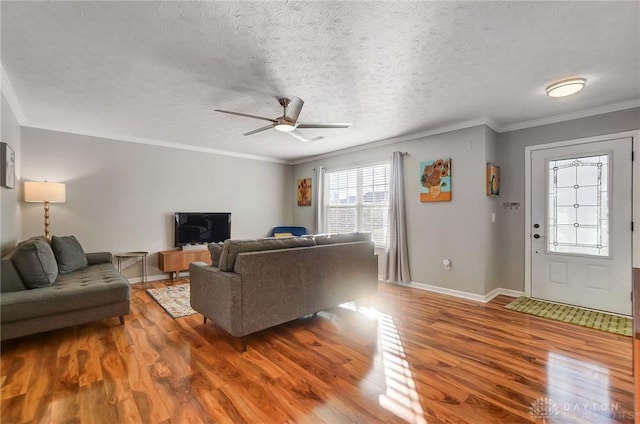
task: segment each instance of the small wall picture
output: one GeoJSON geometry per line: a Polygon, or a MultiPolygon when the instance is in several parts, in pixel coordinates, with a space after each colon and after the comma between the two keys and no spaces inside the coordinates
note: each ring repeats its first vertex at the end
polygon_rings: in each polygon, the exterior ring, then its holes
{"type": "Polygon", "coordinates": [[[298,179],[297,184],[297,202],[298,206],[311,206],[311,178],[306,178],[304,179],[298,179]]]}
{"type": "Polygon", "coordinates": [[[498,166],[489,163],[487,166],[487,175],[486,194],[489,196],[498,196],[500,187],[500,169],[498,166]]]}
{"type": "Polygon", "coordinates": [[[15,186],[15,154],[12,148],[6,143],[2,142],[0,145],[0,162],[1,166],[0,185],[3,187],[13,189],[15,186]]]}
{"type": "Polygon", "coordinates": [[[422,162],[420,164],[420,202],[434,202],[451,201],[452,196],[451,177],[451,158],[438,159],[422,162]]]}

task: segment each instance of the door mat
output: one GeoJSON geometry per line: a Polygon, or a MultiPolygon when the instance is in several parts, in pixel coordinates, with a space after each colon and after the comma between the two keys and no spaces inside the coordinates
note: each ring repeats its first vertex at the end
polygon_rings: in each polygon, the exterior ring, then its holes
{"type": "Polygon", "coordinates": [[[181,285],[170,286],[162,288],[148,289],[146,291],[171,317],[176,318],[197,314],[198,312],[192,309],[190,305],[190,284],[179,284],[181,285]]]}
{"type": "Polygon", "coordinates": [[[626,336],[632,336],[633,326],[632,321],[630,318],[593,310],[577,307],[538,300],[525,297],[520,297],[505,306],[505,308],[520,312],[583,326],[626,336]]]}

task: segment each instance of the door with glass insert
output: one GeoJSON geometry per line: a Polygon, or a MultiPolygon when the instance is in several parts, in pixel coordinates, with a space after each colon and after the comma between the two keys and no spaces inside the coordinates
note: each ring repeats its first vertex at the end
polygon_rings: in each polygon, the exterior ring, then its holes
{"type": "Polygon", "coordinates": [[[628,138],[531,151],[531,227],[530,232],[531,254],[531,297],[628,315],[631,314],[632,257],[631,252],[632,191],[631,160],[632,140],[628,138]]]}

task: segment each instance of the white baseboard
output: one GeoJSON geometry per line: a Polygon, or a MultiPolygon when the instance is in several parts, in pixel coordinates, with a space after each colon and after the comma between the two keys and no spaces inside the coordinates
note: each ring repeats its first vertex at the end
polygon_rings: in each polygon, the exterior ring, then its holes
{"type": "Polygon", "coordinates": [[[494,298],[500,295],[503,295],[516,298],[519,297],[524,296],[524,292],[510,289],[500,288],[498,288],[493,290],[485,296],[487,297],[487,302],[491,301],[494,298]]]}
{"type": "Polygon", "coordinates": [[[481,295],[458,290],[441,287],[412,281],[410,283],[402,285],[427,291],[451,296],[483,303],[488,303],[494,298],[499,295],[505,295],[513,297],[518,297],[524,295],[523,292],[502,288],[498,288],[485,295],[481,295]]]}

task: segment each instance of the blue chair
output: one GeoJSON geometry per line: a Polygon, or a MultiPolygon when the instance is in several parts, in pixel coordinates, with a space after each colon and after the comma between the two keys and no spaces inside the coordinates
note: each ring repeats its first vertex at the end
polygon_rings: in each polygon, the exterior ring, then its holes
{"type": "Polygon", "coordinates": [[[289,234],[292,236],[301,236],[307,234],[307,231],[305,227],[297,226],[279,226],[273,228],[270,235],[273,237],[277,237],[277,234],[289,234]]]}

